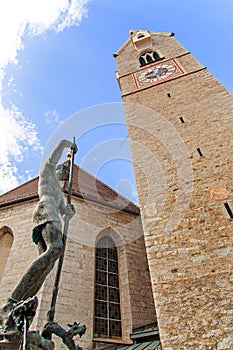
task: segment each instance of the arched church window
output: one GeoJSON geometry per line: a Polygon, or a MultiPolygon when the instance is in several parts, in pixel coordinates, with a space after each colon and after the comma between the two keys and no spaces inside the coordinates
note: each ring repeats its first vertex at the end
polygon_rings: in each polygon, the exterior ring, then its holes
{"type": "Polygon", "coordinates": [[[157,61],[161,59],[161,58],[157,52],[153,51],[150,51],[146,52],[139,57],[139,58],[140,65],[141,67],[146,65],[157,61]]]}
{"type": "Polygon", "coordinates": [[[13,234],[12,230],[8,227],[7,226],[3,226],[0,230],[0,281],[1,279],[3,274],[9,255],[11,247],[13,243],[13,234]]]}
{"type": "Polygon", "coordinates": [[[122,337],[121,322],[120,297],[118,267],[118,260],[117,249],[113,240],[109,237],[105,236],[98,241],[96,247],[96,259],[95,282],[95,303],[94,326],[94,337],[97,338],[119,339],[122,337]]]}

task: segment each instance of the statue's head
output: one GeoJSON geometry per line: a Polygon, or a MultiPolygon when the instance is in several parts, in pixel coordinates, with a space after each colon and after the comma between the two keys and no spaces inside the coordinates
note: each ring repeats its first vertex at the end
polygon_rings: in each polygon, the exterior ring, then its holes
{"type": "Polygon", "coordinates": [[[68,166],[64,164],[60,164],[56,166],[56,173],[59,181],[65,181],[69,180],[69,176],[70,170],[69,166],[68,166]]]}

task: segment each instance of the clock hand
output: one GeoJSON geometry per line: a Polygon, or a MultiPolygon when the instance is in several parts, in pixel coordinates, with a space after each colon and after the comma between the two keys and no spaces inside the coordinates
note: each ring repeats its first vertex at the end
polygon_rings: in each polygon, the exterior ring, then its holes
{"type": "Polygon", "coordinates": [[[145,74],[145,77],[148,79],[152,79],[157,77],[157,72],[156,74],[154,70],[150,71],[149,72],[145,74]]]}
{"type": "Polygon", "coordinates": [[[168,69],[166,68],[159,68],[157,74],[159,76],[165,75],[167,73],[168,69]]]}

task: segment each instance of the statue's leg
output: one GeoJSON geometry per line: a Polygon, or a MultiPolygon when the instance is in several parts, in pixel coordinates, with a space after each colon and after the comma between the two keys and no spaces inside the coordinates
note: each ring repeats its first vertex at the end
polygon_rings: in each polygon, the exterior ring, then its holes
{"type": "Polygon", "coordinates": [[[39,255],[43,254],[47,249],[46,243],[45,242],[43,238],[44,237],[42,237],[37,244],[39,255]]]}
{"type": "Polygon", "coordinates": [[[33,262],[28,269],[12,293],[11,298],[18,300],[24,300],[36,294],[42,285],[45,279],[53,267],[55,262],[59,257],[63,249],[62,236],[61,232],[56,228],[52,222],[46,224],[42,231],[43,238],[47,246],[47,250],[43,253],[35,260],[33,262]]]}

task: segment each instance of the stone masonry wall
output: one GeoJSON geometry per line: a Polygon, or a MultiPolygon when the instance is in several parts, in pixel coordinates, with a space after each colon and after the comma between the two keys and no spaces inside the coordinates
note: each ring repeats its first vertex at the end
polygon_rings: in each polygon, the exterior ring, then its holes
{"type": "Polygon", "coordinates": [[[135,171],[152,286],[162,343],[165,350],[180,349],[186,350],[197,349],[233,349],[232,326],[233,322],[232,313],[233,278],[232,271],[233,260],[232,237],[231,233],[233,222],[225,207],[227,203],[233,211],[232,186],[232,115],[233,99],[227,90],[191,55],[186,51],[172,38],[161,37],[159,49],[165,53],[165,58],[179,56],[179,60],[187,73],[174,79],[137,91],[132,77],[129,73],[136,70],[137,53],[130,43],[119,55],[119,74],[129,133],[131,148],[135,171]]]}

